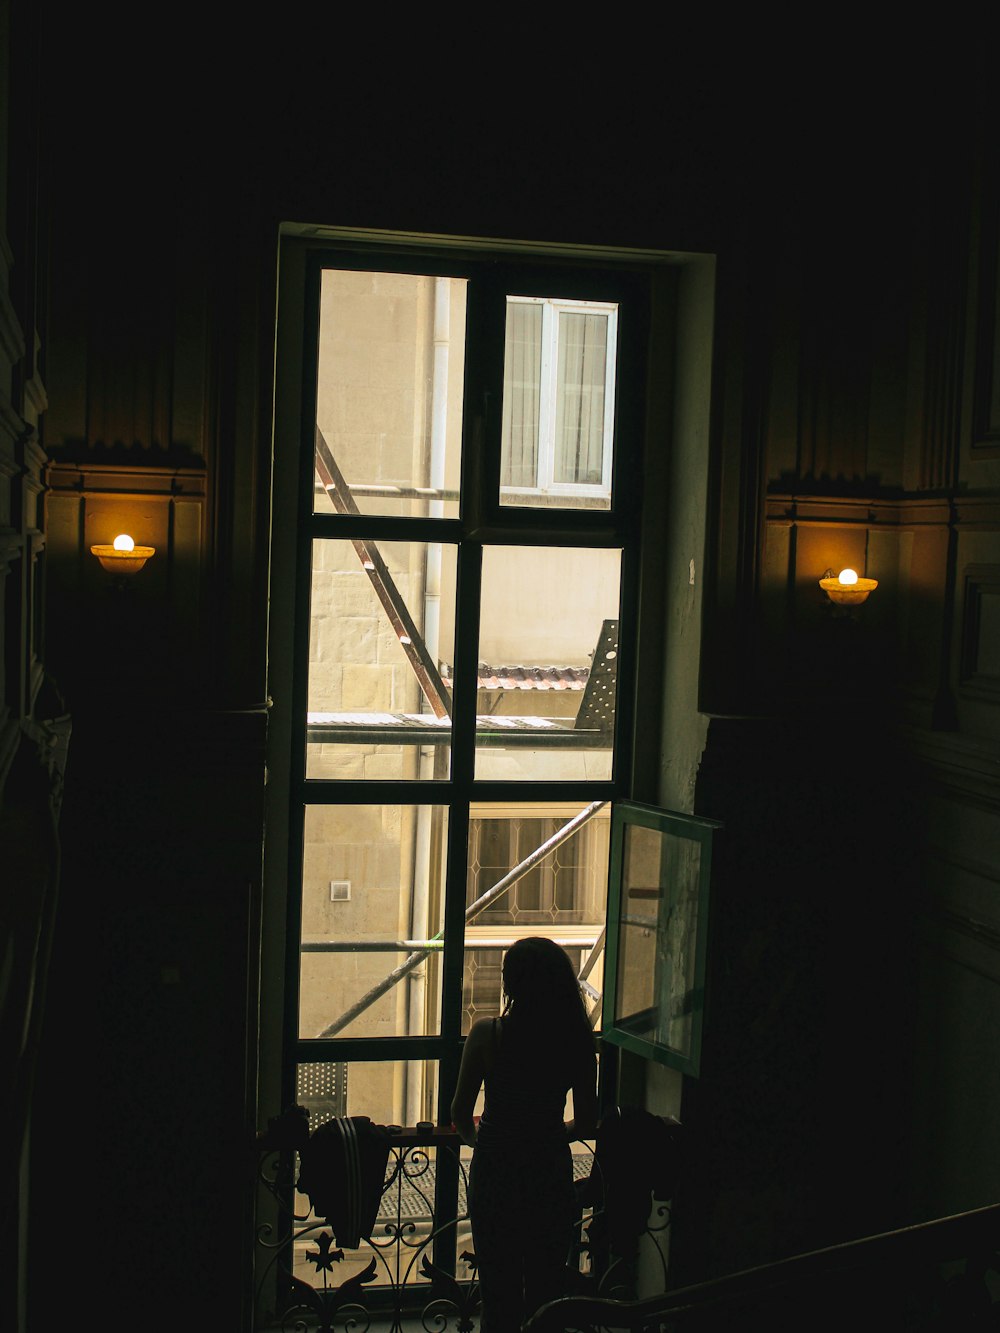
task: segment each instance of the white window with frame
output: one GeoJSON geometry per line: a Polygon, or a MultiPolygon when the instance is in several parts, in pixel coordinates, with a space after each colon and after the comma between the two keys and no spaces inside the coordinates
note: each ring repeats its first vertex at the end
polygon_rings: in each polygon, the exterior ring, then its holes
{"type": "Polygon", "coordinates": [[[518,296],[507,296],[501,468],[501,503],[511,505],[546,505],[603,508],[610,507],[618,308],[617,303],[518,296]]]}

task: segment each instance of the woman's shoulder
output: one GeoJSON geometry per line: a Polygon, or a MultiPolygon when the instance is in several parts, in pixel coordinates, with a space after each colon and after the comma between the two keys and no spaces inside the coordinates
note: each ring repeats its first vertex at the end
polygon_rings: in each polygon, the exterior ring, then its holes
{"type": "Polygon", "coordinates": [[[497,1020],[487,1017],[475,1019],[470,1029],[466,1040],[467,1044],[476,1047],[486,1045],[492,1042],[495,1024],[497,1020]]]}

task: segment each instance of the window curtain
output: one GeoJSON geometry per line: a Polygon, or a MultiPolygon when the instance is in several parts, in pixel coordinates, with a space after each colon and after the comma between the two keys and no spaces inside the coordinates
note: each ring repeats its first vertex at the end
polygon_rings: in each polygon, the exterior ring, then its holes
{"type": "Polygon", "coordinates": [[[562,312],[559,316],[557,401],[553,480],[558,483],[599,485],[602,481],[608,319],[606,315],[562,312]]]}
{"type": "Polygon", "coordinates": [[[533,488],[538,485],[539,414],[541,371],[542,306],[508,301],[506,319],[501,482],[503,486],[533,488]]]}

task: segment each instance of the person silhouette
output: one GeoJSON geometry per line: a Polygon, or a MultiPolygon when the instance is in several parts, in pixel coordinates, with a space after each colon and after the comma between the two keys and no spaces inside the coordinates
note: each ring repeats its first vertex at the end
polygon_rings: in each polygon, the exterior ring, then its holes
{"type": "Polygon", "coordinates": [[[570,1141],[595,1135],[597,1114],[595,1043],[572,964],[564,950],[548,938],[531,937],[518,940],[507,952],[503,965],[504,1006],[500,1018],[476,1020],[467,1038],[451,1109],[454,1127],[463,1142],[474,1149],[469,1180],[468,1199],[480,1288],[483,1333],[515,1333],[539,1306],[563,1294],[563,1280],[576,1211],[570,1141]],[[485,1106],[477,1128],[472,1114],[480,1090],[485,1083],[485,1106]],[[564,1123],[566,1096],[572,1088],[574,1119],[564,1123]]]}

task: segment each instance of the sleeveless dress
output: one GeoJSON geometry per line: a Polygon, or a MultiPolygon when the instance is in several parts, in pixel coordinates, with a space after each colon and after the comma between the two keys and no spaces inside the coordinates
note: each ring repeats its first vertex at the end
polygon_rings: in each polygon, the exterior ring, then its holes
{"type": "Polygon", "coordinates": [[[572,1155],[564,1127],[565,1098],[572,1080],[558,1072],[558,1062],[504,1039],[502,1020],[494,1020],[492,1068],[485,1078],[485,1105],[478,1129],[469,1182],[469,1209],[480,1284],[483,1333],[515,1333],[538,1306],[561,1295],[576,1209],[573,1185],[572,1155]]]}

